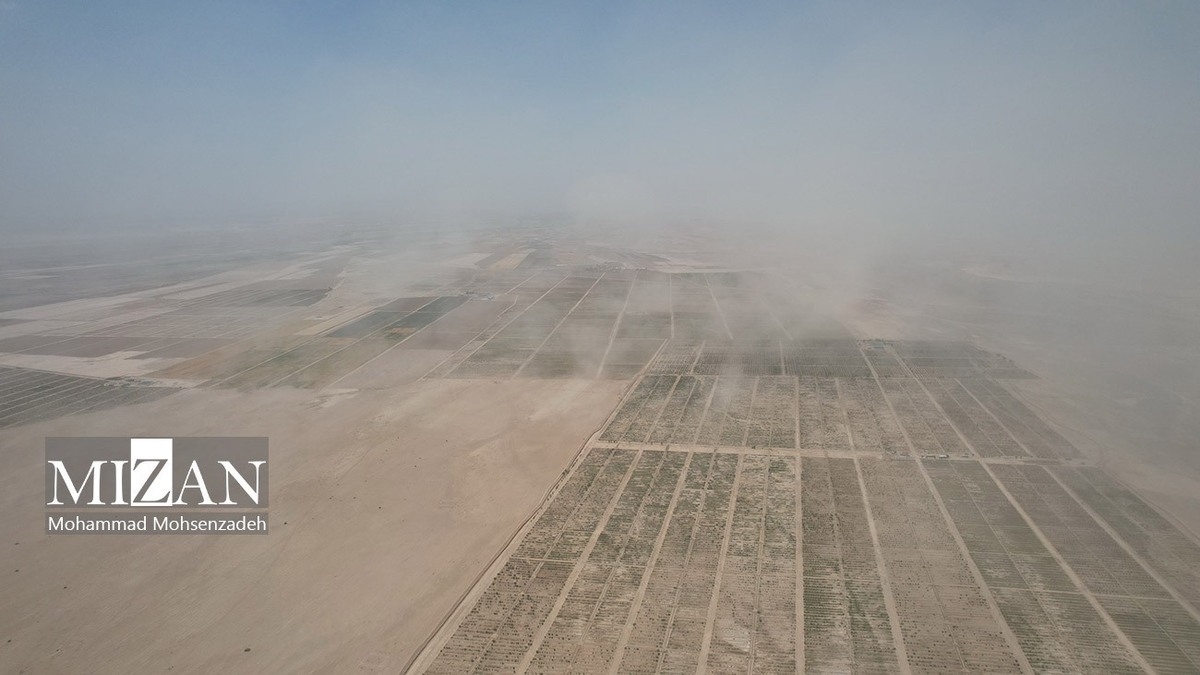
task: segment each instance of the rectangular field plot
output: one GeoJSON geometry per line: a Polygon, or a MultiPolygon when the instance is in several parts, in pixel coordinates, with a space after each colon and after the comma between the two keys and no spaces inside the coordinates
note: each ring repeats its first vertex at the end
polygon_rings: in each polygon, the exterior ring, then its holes
{"type": "Polygon", "coordinates": [[[204,297],[201,302],[206,305],[215,306],[243,307],[260,306],[282,307],[293,306],[307,306],[315,303],[327,295],[329,288],[315,289],[295,289],[241,288],[213,294],[204,297]]]}
{"type": "Polygon", "coordinates": [[[801,484],[804,660],[806,669],[815,672],[897,672],[899,668],[895,644],[856,468],[853,459],[803,458],[801,484]]]}
{"type": "Polygon", "coordinates": [[[1159,672],[1196,672],[1200,667],[1200,622],[1178,602],[1084,510],[1064,488],[1041,466],[996,465],[991,467],[1002,483],[1097,599],[1150,665],[1159,672]]]}
{"type": "Polygon", "coordinates": [[[459,612],[416,670],[433,673],[534,672],[541,673],[692,672],[703,662],[710,672],[796,672],[796,459],[755,455],[593,449],[584,457],[491,580],[459,612]]]}
{"type": "Polygon", "coordinates": [[[649,442],[662,444],[673,443],[690,443],[694,441],[714,384],[714,379],[683,376],[678,379],[669,399],[649,437],[649,442]]]}
{"type": "Polygon", "coordinates": [[[982,457],[1027,457],[1028,453],[1016,442],[1003,426],[965,389],[956,380],[940,378],[921,378],[921,383],[941,408],[954,426],[971,445],[977,454],[982,457]]]}
{"type": "Polygon", "coordinates": [[[136,386],[122,381],[82,377],[12,367],[0,366],[0,428],[8,427],[51,419],[82,412],[104,410],[126,405],[154,400],[178,391],[178,388],[136,386]]]}
{"type": "Polygon", "coordinates": [[[668,340],[651,363],[648,370],[649,374],[667,374],[684,375],[692,373],[692,369],[698,358],[702,347],[702,343],[684,340],[668,340]]]}
{"type": "Polygon", "coordinates": [[[1003,356],[987,352],[965,342],[921,341],[897,341],[889,343],[893,350],[917,377],[939,377],[960,378],[985,377],[1022,379],[1035,377],[1030,373],[1020,368],[1010,360],[1003,356]]]}
{"type": "Polygon", "coordinates": [[[443,317],[446,313],[439,311],[426,311],[422,310],[410,314],[384,327],[380,335],[398,342],[404,340],[429,326],[443,317]]]}
{"type": "Polygon", "coordinates": [[[890,455],[908,455],[909,451],[900,427],[876,381],[865,379],[847,379],[837,382],[841,391],[851,435],[853,447],[856,451],[879,452],[890,455]]]}
{"type": "Polygon", "coordinates": [[[959,383],[977,398],[1032,455],[1042,458],[1074,458],[1079,456],[1078,450],[1060,434],[1051,428],[1032,411],[1000,384],[987,379],[964,379],[959,383]]]}
{"type": "Polygon", "coordinates": [[[793,340],[785,338],[738,340],[719,339],[680,335],[680,314],[675,314],[675,339],[669,340],[660,355],[651,365],[650,372],[684,374],[740,376],[778,375],[857,378],[871,379],[872,372],[854,340],[828,339],[793,340]]]}
{"type": "Polygon", "coordinates": [[[636,313],[627,310],[622,316],[616,335],[619,338],[646,339],[666,339],[672,337],[672,318],[670,312],[652,312],[636,313]]]}
{"type": "Polygon", "coordinates": [[[871,341],[862,343],[862,353],[877,376],[881,378],[908,377],[907,371],[901,364],[894,354],[887,350],[885,345],[871,341]]]}
{"type": "MultiPolygon", "coordinates": [[[[961,349],[974,357],[963,357],[972,365],[949,367],[912,366],[889,348],[890,343],[875,341],[859,342],[851,338],[816,338],[802,331],[792,334],[780,331],[779,323],[765,308],[755,311],[757,319],[747,329],[741,326],[749,319],[736,312],[730,322],[739,326],[735,339],[728,339],[723,325],[716,328],[707,327],[721,318],[705,313],[674,311],[672,338],[664,353],[677,354],[672,345],[675,340],[684,341],[679,350],[689,350],[701,345],[701,353],[686,366],[693,370],[678,370],[686,365],[678,361],[651,365],[682,374],[703,374],[784,375],[870,379],[877,375],[880,379],[910,378],[910,370],[918,376],[933,379],[962,377],[967,378],[1009,377],[1010,362],[1002,357],[986,353],[968,345],[948,348],[961,349]]],[[[991,382],[971,387],[977,395],[986,389],[994,398],[999,412],[1012,408],[1010,413],[1014,418],[1024,421],[1022,413],[1029,412],[1005,390],[991,382]]],[[[945,343],[905,343],[916,354],[936,353],[945,343]]],[[[655,328],[646,328],[648,338],[664,335],[665,331],[655,328]]],[[[1028,433],[1040,436],[1046,430],[1032,425],[1028,433]]],[[[1059,442],[1048,434],[1045,442],[1059,442]]],[[[658,321],[646,315],[645,321],[658,321]]]]}
{"type": "Polygon", "coordinates": [[[950,669],[971,672],[1020,672],[1021,662],[1005,636],[1005,627],[990,610],[987,590],[978,584],[922,475],[919,465],[911,460],[860,459],[860,466],[897,612],[909,664],[916,671],[950,669]]]}
{"type": "Polygon", "coordinates": [[[981,465],[973,461],[923,461],[925,466],[969,552],[1035,672],[1140,672],[1141,668],[1097,610],[1081,592],[981,465]]]}
{"type": "Polygon", "coordinates": [[[1174,601],[1110,596],[1099,596],[1100,603],[1157,673],[1200,673],[1200,628],[1193,617],[1174,601]]]}
{"type": "Polygon", "coordinates": [[[670,275],[648,270],[639,270],[628,294],[626,311],[633,314],[652,313],[665,313],[669,316],[671,309],[671,290],[670,275]]]}
{"type": "Polygon", "coordinates": [[[434,372],[449,378],[510,378],[516,374],[533,352],[530,350],[517,359],[514,354],[492,354],[485,356],[477,352],[472,353],[470,357],[453,362],[453,367],[448,367],[434,372]]]}
{"type": "Polygon", "coordinates": [[[601,376],[618,376],[630,378],[640,372],[655,355],[663,344],[663,340],[645,339],[618,339],[613,340],[606,356],[601,352],[604,357],[604,370],[601,376]]]}
{"type": "Polygon", "coordinates": [[[798,410],[799,448],[834,451],[850,451],[896,455],[909,455],[909,449],[898,423],[877,383],[870,379],[846,378],[822,378],[802,376],[798,380],[798,410]]]}
{"type": "Polygon", "coordinates": [[[1032,672],[1085,673],[1195,672],[1200,653],[1200,625],[1172,598],[1093,593],[1077,584],[979,461],[802,457],[593,447],[588,449],[519,539],[435,637],[414,665],[413,673],[685,673],[902,672],[1032,672]]]}
{"type": "Polygon", "coordinates": [[[589,378],[594,377],[601,364],[602,352],[598,354],[594,351],[584,352],[543,348],[535,353],[519,372],[519,377],[532,378],[589,378]]]}
{"type": "Polygon", "coordinates": [[[118,352],[142,351],[150,347],[152,343],[158,342],[157,338],[103,337],[90,337],[86,336],[63,340],[59,339],[46,344],[25,349],[22,353],[29,354],[49,355],[94,358],[118,352]]]}
{"type": "Polygon", "coordinates": [[[872,372],[858,347],[858,343],[849,339],[805,339],[783,343],[785,373],[790,375],[824,377],[863,378],[872,378],[872,372]]]}
{"type": "Polygon", "coordinates": [[[653,428],[661,411],[666,404],[679,378],[674,376],[644,376],[623,403],[599,439],[606,441],[623,441],[644,442],[653,428]]]}
{"type": "Polygon", "coordinates": [[[780,343],[775,341],[751,342],[706,341],[694,367],[694,373],[704,375],[752,376],[761,375],[783,375],[780,343]]]}
{"type": "Polygon", "coordinates": [[[495,672],[518,665],[532,643],[535,634],[552,610],[574,567],[633,464],[636,452],[597,450],[589,453],[535,522],[517,550],[482,593],[428,669],[430,673],[495,672]]]}
{"type": "Polygon", "coordinates": [[[568,672],[600,668],[612,657],[638,596],[640,586],[685,468],[687,456],[679,453],[648,452],[642,454],[606,521],[597,527],[591,549],[582,550],[573,580],[563,594],[563,603],[557,613],[552,611],[530,648],[532,668],[537,672],[557,671],[568,672]]]}
{"type": "Polygon", "coordinates": [[[828,378],[800,377],[798,381],[798,426],[799,432],[798,447],[803,448],[845,451],[850,450],[850,437],[840,399],[837,380],[828,378]]]}
{"type": "Polygon", "coordinates": [[[638,383],[601,436],[599,440],[614,442],[774,447],[787,448],[795,447],[795,425],[796,391],[794,378],[776,377],[742,378],[660,375],[647,375],[638,383]]]}
{"type": "Polygon", "coordinates": [[[377,308],[377,311],[401,313],[403,315],[420,309],[435,299],[435,297],[427,296],[422,297],[406,297],[398,298],[377,308]]]}
{"type": "Polygon", "coordinates": [[[702,423],[696,440],[698,444],[714,445],[741,446],[744,441],[754,393],[754,380],[750,378],[723,377],[716,379],[708,411],[702,423]]]}
{"type": "MultiPolygon", "coordinates": [[[[164,339],[160,345],[133,358],[188,358],[195,357],[231,344],[230,340],[196,338],[198,339],[164,339]]],[[[145,349],[145,344],[140,348],[145,349]]]]}
{"type": "Polygon", "coordinates": [[[736,455],[690,454],[684,483],[677,497],[648,577],[644,579],[642,597],[635,610],[630,612],[631,623],[623,630],[627,637],[623,649],[618,648],[613,659],[618,665],[618,672],[692,672],[697,668],[705,637],[709,610],[715,589],[738,464],[736,455]]]}
{"type": "Polygon", "coordinates": [[[190,339],[194,338],[237,339],[248,337],[269,327],[277,325],[290,317],[307,311],[305,307],[219,307],[203,305],[190,305],[183,308],[101,328],[92,329],[93,323],[86,324],[87,335],[93,337],[103,336],[190,339]]]}
{"type": "Polygon", "coordinates": [[[278,383],[282,386],[315,389],[319,389],[333,383],[389,350],[395,345],[392,341],[381,338],[367,338],[350,344],[296,371],[278,383]]]}
{"type": "MultiPolygon", "coordinates": [[[[654,282],[654,290],[638,289],[647,284],[604,275],[566,277],[523,305],[518,301],[497,318],[493,326],[450,348],[471,347],[470,353],[452,359],[449,367],[433,374],[437,376],[472,377],[589,378],[598,377],[628,379],[637,376],[671,332],[671,316],[668,303],[664,312],[653,310],[661,303],[654,298],[669,291],[666,282],[654,282]],[[636,294],[639,312],[626,310],[627,298],[632,301],[636,294]]],[[[448,348],[438,343],[434,348],[448,348]]]]}
{"type": "Polygon", "coordinates": [[[1000,588],[993,590],[999,607],[1016,636],[1034,672],[1077,673],[1143,673],[1143,669],[1118,639],[1099,613],[1082,594],[1000,588]]]}
{"type": "Polygon", "coordinates": [[[43,348],[51,345],[73,339],[72,337],[64,335],[36,335],[30,334],[0,339],[0,352],[11,353],[21,353],[33,349],[43,348]]]}
{"type": "Polygon", "coordinates": [[[1050,468],[1052,472],[1131,547],[1195,609],[1200,607],[1200,546],[1134,493],[1099,468],[1089,467],[1075,468],[1062,466],[1050,468]]]}
{"type": "Polygon", "coordinates": [[[728,532],[715,607],[708,644],[706,665],[709,672],[760,672],[769,673],[794,671],[796,662],[796,545],[795,472],[793,459],[748,455],[743,460],[735,490],[736,497],[728,532]]]}
{"type": "Polygon", "coordinates": [[[731,337],[725,323],[719,315],[714,312],[702,311],[682,311],[677,309],[673,314],[672,333],[673,338],[692,341],[715,340],[726,340],[731,337]]]}
{"type": "Polygon", "coordinates": [[[1086,587],[1094,593],[1162,598],[1170,598],[1169,593],[1142,568],[1063,488],[1044,467],[1032,465],[994,465],[990,468],[1007,490],[1064,559],[1078,575],[1086,587]]]}
{"type": "Polygon", "coordinates": [[[781,301],[778,313],[778,320],[792,339],[799,340],[855,340],[850,331],[838,319],[812,307],[794,307],[790,308],[786,306],[792,299],[786,298],[781,301]]]}
{"type": "Polygon", "coordinates": [[[335,329],[326,334],[327,337],[338,338],[362,338],[382,330],[385,327],[403,318],[406,314],[401,312],[383,311],[375,311],[335,329]]]}
{"type": "Polygon", "coordinates": [[[947,455],[951,457],[967,457],[973,455],[918,382],[910,378],[880,378],[880,384],[887,399],[891,404],[917,455],[947,455]]]}
{"type": "Polygon", "coordinates": [[[796,379],[788,377],[759,377],[752,404],[745,445],[752,447],[768,447],[791,448],[795,447],[797,398],[796,379]]]}
{"type": "Polygon", "coordinates": [[[520,331],[510,331],[506,327],[471,353],[450,373],[450,377],[503,376],[513,376],[533,355],[545,338],[537,336],[522,336],[520,331]]]}
{"type": "Polygon", "coordinates": [[[283,352],[276,354],[233,375],[212,384],[216,386],[231,388],[255,388],[268,387],[279,383],[302,370],[306,369],[318,362],[327,359],[358,341],[351,338],[317,338],[283,352]]]}

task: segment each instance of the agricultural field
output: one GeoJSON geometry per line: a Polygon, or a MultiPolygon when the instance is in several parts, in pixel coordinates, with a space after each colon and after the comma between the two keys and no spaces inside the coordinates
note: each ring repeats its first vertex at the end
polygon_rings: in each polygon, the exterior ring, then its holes
{"type": "MultiPolygon", "coordinates": [[[[492,425],[452,453],[436,453],[448,481],[429,488],[426,509],[442,528],[472,522],[476,530],[453,541],[456,552],[425,561],[431,574],[452,557],[458,586],[446,585],[437,604],[411,599],[405,658],[382,662],[411,673],[1200,672],[1200,545],[1194,535],[1071,442],[1078,439],[1027,396],[1037,376],[1007,358],[966,342],[861,337],[758,272],[690,269],[616,249],[550,246],[533,237],[465,253],[457,245],[401,283],[376,283],[381,267],[403,267],[386,258],[356,269],[349,253],[303,254],[239,275],[195,281],[92,302],[21,308],[0,315],[0,429],[191,397],[241,408],[237,400],[301,400],[287,410],[333,423],[363,400],[382,402],[342,434],[386,446],[437,421],[426,442],[445,447],[480,423],[492,425]],[[563,420],[569,414],[580,427],[568,438],[553,435],[563,420]],[[550,460],[524,460],[534,445],[550,460]],[[456,506],[496,490],[502,497],[456,506]],[[536,428],[513,442],[513,427],[536,428]]],[[[368,451],[354,447],[333,465],[314,457],[310,486],[336,487],[368,451]]],[[[381,451],[358,477],[368,481],[388,453],[381,451]]],[[[406,475],[428,461],[420,454],[402,459],[406,475]]]]}
{"type": "MultiPolygon", "coordinates": [[[[1200,664],[1195,565],[1200,549],[1190,536],[1081,454],[1004,383],[1033,376],[1001,357],[956,344],[782,338],[744,342],[690,338],[665,340],[610,418],[537,513],[431,639],[411,666],[413,672],[645,673],[690,672],[1195,672],[1200,664]]],[[[717,303],[736,291],[711,289],[717,303]]]]}
{"type": "Polygon", "coordinates": [[[101,410],[150,401],[174,393],[176,388],[161,386],[141,386],[137,384],[90,377],[79,377],[35,370],[0,366],[0,427],[13,426],[58,416],[101,410]]]}

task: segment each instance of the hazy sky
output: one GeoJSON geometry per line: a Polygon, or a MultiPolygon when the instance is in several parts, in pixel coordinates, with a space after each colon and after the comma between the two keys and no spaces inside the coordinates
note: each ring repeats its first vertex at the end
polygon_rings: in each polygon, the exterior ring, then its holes
{"type": "Polygon", "coordinates": [[[581,218],[763,222],[795,228],[886,228],[893,231],[1107,237],[1136,231],[1167,240],[1200,234],[1200,2],[875,3],[519,2],[459,3],[47,2],[0,0],[0,227],[8,229],[347,216],[397,217],[416,212],[564,211],[581,218]]]}

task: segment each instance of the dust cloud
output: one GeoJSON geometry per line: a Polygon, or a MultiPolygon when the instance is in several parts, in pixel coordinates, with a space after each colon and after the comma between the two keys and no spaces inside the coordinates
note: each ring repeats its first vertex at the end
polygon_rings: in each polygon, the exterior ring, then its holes
{"type": "Polygon", "coordinates": [[[1112,460],[1173,499],[1200,484],[1195,439],[1200,432],[1200,226],[1200,115],[1200,8],[1190,3],[1004,3],[871,6],[854,3],[766,4],[752,9],[668,3],[568,7],[552,3],[471,9],[426,3],[366,5],[350,10],[233,4],[146,7],[49,5],[15,0],[0,4],[0,233],[5,309],[192,279],[270,256],[357,241],[403,250],[414,232],[434,233],[447,250],[485,230],[532,223],[577,237],[703,260],[714,268],[753,269],[847,325],[856,337],[964,339],[1000,350],[1042,375],[1046,396],[1076,402],[1056,412],[1112,460]]]}

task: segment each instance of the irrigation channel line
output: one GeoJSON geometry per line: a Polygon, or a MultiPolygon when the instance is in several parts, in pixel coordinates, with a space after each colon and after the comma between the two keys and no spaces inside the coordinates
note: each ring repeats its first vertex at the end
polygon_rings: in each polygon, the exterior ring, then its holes
{"type": "Polygon", "coordinates": [[[708,487],[717,464],[715,454],[709,456],[709,462],[704,478],[702,491],[692,522],[692,526],[679,580],[676,584],[666,628],[661,642],[659,646],[659,655],[655,670],[660,671],[666,658],[683,588],[687,581],[686,575],[691,568],[691,559],[697,537],[700,531],[700,525],[705,513],[707,497],[708,487]]]}
{"type": "MultiPolygon", "coordinates": [[[[27,406],[25,410],[35,409],[57,401],[65,394],[94,387],[102,388],[107,387],[117,387],[121,385],[99,378],[86,378],[47,371],[38,372],[63,378],[61,382],[51,384],[46,388],[39,391],[27,391],[25,387],[18,388],[14,387],[13,394],[0,402],[7,407],[22,404],[27,406]]],[[[26,385],[32,388],[37,385],[26,385]]]]}
{"type": "MultiPolygon", "coordinates": [[[[998,479],[986,462],[981,459],[975,449],[957,428],[925,386],[913,373],[905,362],[893,353],[904,372],[915,379],[943,416],[972,452],[976,455],[975,461],[982,466],[1011,504],[1018,511],[1049,553],[1050,552],[1075,585],[1127,648],[1147,672],[1155,672],[1148,663],[1095,597],[1061,555],[1054,547],[1008,490],[998,479]]],[[[914,457],[925,479],[932,488],[932,481],[921,462],[914,457]]],[[[943,504],[935,490],[934,495],[944,516],[949,520],[943,504]]],[[[967,554],[966,559],[971,566],[973,575],[979,574],[972,559],[967,554]]],[[[966,547],[955,527],[952,531],[960,546],[966,547]]],[[[1013,633],[1005,620],[1001,625],[1005,628],[1006,638],[1013,633]]],[[[990,605],[995,608],[991,592],[984,586],[990,605]]],[[[916,454],[915,448],[901,425],[910,448],[916,454]]],[[[1025,664],[1029,663],[1024,657],[1023,651],[1019,651],[1025,664]]],[[[874,375],[878,382],[878,375],[874,375]]]]}
{"type": "Polygon", "coordinates": [[[800,376],[795,376],[795,405],[793,406],[794,448],[798,454],[801,449],[800,416],[800,401],[802,394],[800,376]]]}
{"type": "MultiPolygon", "coordinates": [[[[699,440],[704,424],[707,420],[712,410],[712,404],[715,398],[720,378],[714,377],[705,400],[704,409],[697,425],[695,433],[690,440],[695,443],[699,440]]],[[[707,341],[702,341],[700,348],[696,350],[696,355],[688,369],[693,371],[697,363],[707,341]]],[[[694,375],[699,381],[700,375],[694,375]]]]}
{"type": "Polygon", "coordinates": [[[1116,543],[1124,550],[1189,613],[1200,625],[1200,613],[1184,598],[1178,593],[1172,584],[1166,582],[1132,546],[1127,543],[1122,537],[1066,484],[1053,471],[1045,470],[1060,486],[1067,494],[1071,496],[1090,517],[1113,538],[1116,543]]]}
{"type": "MultiPolygon", "coordinates": [[[[925,385],[911,370],[905,361],[895,351],[891,345],[888,345],[888,349],[896,359],[904,373],[914,380],[930,400],[946,422],[955,432],[963,443],[965,448],[969,450],[977,459],[982,459],[983,457],[957,426],[945,411],[937,400],[925,385]]],[[[875,379],[879,380],[877,374],[875,379]]],[[[873,366],[871,371],[874,373],[873,366]]]]}
{"type": "Polygon", "coordinates": [[[513,374],[514,378],[519,377],[524,368],[531,362],[555,333],[582,302],[584,299],[599,282],[603,278],[606,273],[602,273],[599,277],[597,277],[589,287],[555,325],[553,329],[547,335],[538,346],[513,374]]]}
{"type": "Polygon", "coordinates": [[[723,311],[709,281],[708,275],[706,273],[704,277],[706,288],[707,288],[715,306],[719,317],[726,331],[727,338],[733,341],[733,335],[723,311]]]}
{"type": "Polygon", "coordinates": [[[672,520],[690,468],[693,455],[689,453],[686,457],[671,500],[667,508],[667,515],[664,519],[654,545],[628,613],[628,618],[612,654],[609,671],[610,675],[617,675],[623,656],[632,633],[653,572],[656,566],[672,520]]]}
{"type": "MultiPolygon", "coordinates": [[[[218,386],[242,374],[282,356],[310,343],[316,343],[322,336],[308,336],[308,339],[302,340],[282,351],[252,365],[223,378],[212,380],[204,384],[212,386],[218,386]]],[[[295,310],[280,316],[277,325],[283,324],[282,319],[293,314],[297,314],[309,308],[307,307],[300,307],[295,310]]],[[[257,334],[251,334],[233,343],[257,341],[257,334]]],[[[192,358],[197,358],[230,346],[226,345],[214,349],[192,358]]],[[[295,334],[283,337],[296,337],[295,334]]],[[[226,338],[212,338],[216,339],[228,339],[226,338]]]]}
{"type": "Polygon", "coordinates": [[[797,673],[806,673],[805,658],[806,645],[804,628],[805,622],[805,615],[803,602],[805,589],[803,569],[803,499],[802,494],[803,472],[805,462],[798,455],[795,459],[794,509],[795,527],[795,594],[794,600],[796,611],[795,642],[797,673]]]}
{"type": "MultiPolygon", "coordinates": [[[[887,570],[882,547],[871,508],[864,477],[858,459],[854,457],[853,462],[866,518],[879,574],[880,584],[892,634],[898,665],[902,673],[911,673],[911,667],[908,662],[907,651],[902,632],[898,613],[891,584],[890,574],[887,570]]],[[[831,483],[831,495],[836,494],[832,482],[832,471],[828,471],[831,483]]],[[[839,533],[839,553],[841,540],[839,533]]],[[[836,509],[836,496],[834,502],[836,509]]]]}
{"type": "MultiPolygon", "coordinates": [[[[564,276],[502,325],[485,340],[463,357],[453,368],[456,368],[476,353],[492,339],[564,282],[570,276],[564,276]]],[[[426,374],[436,371],[449,362],[457,357],[459,353],[477,339],[479,335],[486,333],[498,322],[504,318],[503,313],[510,311],[517,303],[515,297],[508,307],[500,312],[495,320],[482,330],[477,333],[475,338],[430,369],[426,374]]],[[[533,279],[536,275],[531,276],[510,289],[509,293],[533,279]]],[[[347,377],[355,371],[351,371],[342,377],[347,377]]],[[[360,368],[368,364],[364,363],[360,368]]],[[[451,369],[447,374],[455,370],[451,369]]]]}
{"type": "Polygon", "coordinates": [[[538,649],[547,636],[551,627],[565,603],[570,591],[577,581],[601,534],[616,508],[622,494],[641,460],[643,453],[639,449],[635,455],[621,482],[617,487],[606,508],[589,538],[588,543],[578,557],[551,610],[534,636],[525,654],[516,669],[518,673],[526,673],[538,649]]]}
{"type": "MultiPolygon", "coordinates": [[[[946,524],[976,584],[985,600],[992,615],[1010,648],[1016,657],[1023,672],[1032,673],[1033,669],[1015,634],[1004,618],[991,590],[986,584],[982,574],[971,555],[962,536],[948,511],[929,474],[898,416],[888,399],[873,365],[867,360],[872,376],[906,442],[912,455],[912,460],[916,465],[946,524]]],[[[915,378],[906,363],[900,362],[903,370],[915,378]]]]}
{"type": "Polygon", "coordinates": [[[849,421],[845,395],[843,393],[841,378],[833,378],[833,382],[835,389],[839,411],[843,427],[848,440],[848,448],[852,453],[857,451],[856,445],[849,421]]]}
{"type": "Polygon", "coordinates": [[[745,416],[740,420],[744,423],[744,427],[741,438],[741,446],[748,446],[754,418],[755,407],[762,378],[755,376],[751,389],[750,399],[745,410],[745,416]]]}
{"type": "Polygon", "coordinates": [[[736,466],[734,480],[731,488],[731,492],[721,548],[712,593],[708,610],[701,648],[698,660],[697,675],[705,675],[707,668],[707,659],[711,645],[720,594],[721,581],[723,577],[734,516],[736,511],[738,494],[741,484],[742,469],[744,464],[744,457],[739,454],[736,466]]]}
{"type": "Polygon", "coordinates": [[[668,284],[668,305],[671,318],[670,337],[671,341],[675,339],[675,323],[674,310],[673,287],[673,282],[674,274],[668,274],[667,278],[668,284]]]}
{"type": "Polygon", "coordinates": [[[769,505],[768,497],[770,493],[772,460],[766,459],[763,466],[764,479],[760,507],[757,554],[755,574],[755,611],[748,637],[749,643],[750,672],[754,673],[754,663],[757,652],[757,642],[756,638],[761,620],[762,596],[762,568],[765,544],[766,516],[769,505]]]}
{"type": "Polygon", "coordinates": [[[991,479],[1025,521],[1045,548],[1055,559],[1079,591],[1088,601],[1109,628],[1128,650],[1145,672],[1150,673],[1156,672],[1130,639],[1103,607],[1096,597],[1054,546],[1029,515],[985,462],[979,462],[991,479]]]}
{"type": "Polygon", "coordinates": [[[644,440],[649,441],[661,420],[682,378],[681,376],[675,375],[671,385],[670,389],[666,394],[655,418],[648,428],[644,440]]]}
{"type": "MultiPolygon", "coordinates": [[[[587,618],[587,625],[593,625],[604,603],[608,598],[608,593],[616,576],[616,566],[621,563],[621,559],[628,545],[628,537],[613,560],[614,566],[608,569],[608,573],[597,597],[596,603],[587,618]]],[[[646,491],[638,500],[635,518],[645,504],[664,469],[666,462],[666,456],[664,453],[659,459],[646,491]]],[[[636,461],[637,467],[633,470],[635,475],[641,468],[646,453],[639,452],[636,461]]],[[[614,505],[614,513],[616,506],[625,498],[626,490],[622,489],[614,505]]],[[[601,537],[612,517],[597,526],[600,530],[601,537]]],[[[587,560],[581,559],[575,563],[582,569],[588,566],[587,560]]],[[[547,618],[547,625],[551,630],[557,618],[547,618]]],[[[573,587],[568,587],[563,590],[569,598],[573,587]]],[[[532,658],[537,658],[534,650],[532,658]]],[[[627,530],[625,534],[629,534],[632,530],[627,530]]]]}
{"type": "MultiPolygon", "coordinates": [[[[566,468],[560,474],[557,480],[543,495],[542,499],[517,528],[489,563],[415,652],[401,673],[414,673],[427,668],[453,636],[454,632],[446,629],[452,624],[456,630],[479,598],[519,547],[525,535],[531,531],[537,520],[548,508],[592,449],[602,430],[612,421],[619,406],[611,411],[606,419],[598,426],[581,446],[566,468]]],[[[629,395],[631,388],[623,393],[622,399],[629,395]]]]}
{"type": "MultiPolygon", "coordinates": [[[[476,334],[474,338],[445,358],[418,379],[423,379],[440,370],[447,364],[457,360],[443,375],[447,375],[482,348],[488,342],[510,324],[521,316],[565,280],[565,276],[516,313],[510,319],[505,320],[507,313],[517,306],[518,302],[516,296],[510,301],[509,306],[499,312],[494,320],[476,334]],[[488,332],[492,331],[486,338],[468,352],[464,351],[473,343],[488,332]],[[491,331],[502,320],[503,324],[491,331]]],[[[535,278],[537,274],[530,275],[500,295],[511,294],[524,285],[535,278]]]]}
{"type": "Polygon", "coordinates": [[[961,382],[959,378],[954,378],[953,381],[982,409],[996,422],[999,426],[1026,454],[1029,459],[1035,459],[1039,458],[1036,454],[1031,451],[996,415],[988,406],[984,405],[982,401],[961,382]]]}
{"type": "Polygon", "coordinates": [[[603,372],[603,369],[606,363],[627,308],[629,300],[631,296],[636,279],[636,274],[635,278],[629,282],[629,286],[622,307],[610,332],[609,340],[604,353],[597,367],[597,371],[595,377],[599,378],[603,372]]]}
{"type": "MultiPolygon", "coordinates": [[[[300,373],[358,344],[387,330],[389,326],[383,326],[377,330],[320,358],[313,362],[274,381],[268,386],[272,387],[287,379],[300,373]]],[[[456,306],[397,342],[357,367],[352,372],[356,371],[370,362],[397,348],[404,342],[435,324],[450,314],[458,306],[456,306]]],[[[346,373],[329,384],[331,385],[347,377],[351,373],[346,373]]],[[[400,320],[421,310],[419,308],[401,318],[400,320]]],[[[423,307],[436,301],[436,299],[422,306],[423,307]]],[[[439,296],[443,297],[455,297],[453,296],[439,296]]]]}

